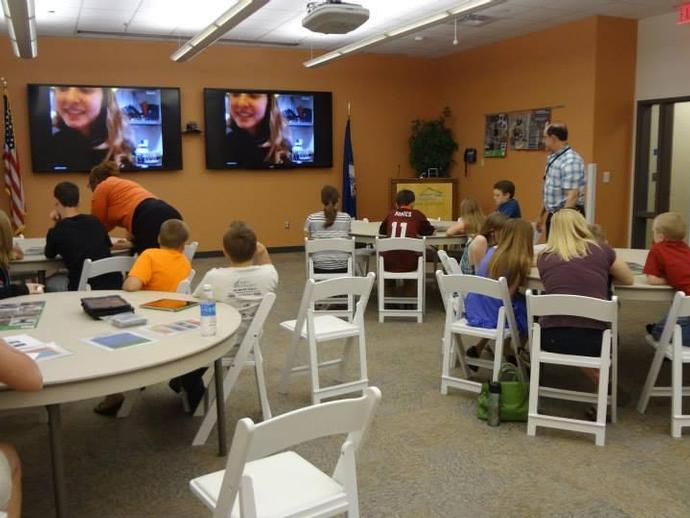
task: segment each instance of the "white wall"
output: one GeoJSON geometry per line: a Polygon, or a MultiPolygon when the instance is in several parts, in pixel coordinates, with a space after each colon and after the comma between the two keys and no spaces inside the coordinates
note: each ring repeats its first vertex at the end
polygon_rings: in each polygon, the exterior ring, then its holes
{"type": "Polygon", "coordinates": [[[677,12],[672,12],[667,14],[640,20],[638,26],[636,82],[636,98],[640,100],[671,97],[690,96],[690,24],[677,25],[677,12]]]}
{"type": "Polygon", "coordinates": [[[670,203],[669,210],[681,212],[687,219],[690,215],[690,147],[688,144],[690,141],[690,102],[674,104],[674,113],[673,148],[671,182],[670,203]]]}

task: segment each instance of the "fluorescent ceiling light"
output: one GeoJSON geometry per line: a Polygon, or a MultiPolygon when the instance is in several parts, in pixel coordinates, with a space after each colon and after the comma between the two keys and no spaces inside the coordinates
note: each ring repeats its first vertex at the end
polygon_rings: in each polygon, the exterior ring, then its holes
{"type": "Polygon", "coordinates": [[[409,25],[400,27],[387,32],[386,35],[389,37],[393,37],[407,33],[414,32],[432,25],[451,16],[448,12],[442,12],[409,25]]]}
{"type": "Polygon", "coordinates": [[[304,62],[303,65],[309,68],[340,58],[347,54],[355,52],[420,31],[439,24],[443,22],[448,18],[472,13],[487,7],[499,4],[505,2],[505,0],[464,0],[457,5],[413,22],[389,30],[380,35],[363,39],[363,40],[341,47],[335,50],[304,62]]]}
{"type": "Polygon", "coordinates": [[[173,53],[170,57],[173,61],[185,61],[193,57],[205,49],[223,36],[231,29],[247,18],[267,3],[270,0],[238,0],[226,11],[207,27],[198,34],[193,37],[173,53]]]}
{"type": "Polygon", "coordinates": [[[22,58],[33,58],[37,56],[37,47],[35,17],[34,0],[2,0],[2,6],[8,26],[8,31],[11,41],[11,45],[15,56],[22,58]]]}

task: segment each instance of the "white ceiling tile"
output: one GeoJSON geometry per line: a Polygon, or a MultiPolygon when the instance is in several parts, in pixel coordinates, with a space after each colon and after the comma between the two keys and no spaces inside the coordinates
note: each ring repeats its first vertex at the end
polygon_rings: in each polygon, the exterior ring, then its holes
{"type": "MultiPolygon", "coordinates": [[[[483,12],[498,19],[482,27],[457,26],[460,45],[452,46],[453,24],[443,23],[418,33],[425,39],[417,43],[412,36],[371,48],[371,52],[402,53],[431,56],[440,55],[539,30],[596,14],[639,18],[669,12],[679,0],[508,0],[483,12]]],[[[232,5],[231,0],[89,0],[36,0],[38,34],[71,34],[77,26],[81,30],[116,32],[123,29],[128,21],[127,32],[157,35],[179,35],[181,39],[189,38],[204,28],[232,5]]],[[[370,10],[370,19],[359,28],[346,35],[326,35],[313,33],[302,27],[301,22],[306,13],[307,0],[273,0],[227,33],[225,37],[260,42],[272,42],[299,43],[301,48],[314,49],[317,54],[323,49],[333,49],[405,25],[460,4],[462,0],[349,0],[363,5],[370,10]]]]}
{"type": "Polygon", "coordinates": [[[88,21],[92,20],[97,21],[103,20],[108,21],[114,21],[121,23],[129,22],[132,18],[133,13],[129,10],[117,10],[95,9],[82,9],[79,17],[79,21],[88,21]]]}
{"type": "MultiPolygon", "coordinates": [[[[141,0],[115,0],[117,1],[109,0],[83,0],[82,7],[86,9],[114,9],[129,10],[133,11],[136,10],[141,2],[141,0]]],[[[55,0],[55,3],[63,3],[62,0],[55,0]]]]}

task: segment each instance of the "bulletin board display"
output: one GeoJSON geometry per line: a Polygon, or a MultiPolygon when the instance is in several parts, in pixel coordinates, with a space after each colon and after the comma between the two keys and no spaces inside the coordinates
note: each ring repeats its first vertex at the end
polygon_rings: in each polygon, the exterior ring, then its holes
{"type": "Polygon", "coordinates": [[[455,220],[457,216],[457,178],[419,178],[417,179],[391,179],[390,190],[391,207],[395,207],[395,196],[400,190],[407,189],[415,193],[415,208],[423,213],[429,218],[439,218],[444,221],[455,220]]]}

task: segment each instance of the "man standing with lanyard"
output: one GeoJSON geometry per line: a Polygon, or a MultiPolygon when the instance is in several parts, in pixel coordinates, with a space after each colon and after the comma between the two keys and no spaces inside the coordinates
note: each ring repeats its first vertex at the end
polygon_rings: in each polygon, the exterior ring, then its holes
{"type": "Polygon", "coordinates": [[[545,170],[542,194],[543,206],[536,224],[539,232],[543,231],[545,214],[546,237],[548,239],[552,214],[563,208],[569,208],[576,209],[584,215],[584,188],[586,183],[585,166],[584,162],[580,155],[568,145],[568,131],[566,125],[560,122],[555,122],[548,125],[544,130],[543,139],[546,149],[549,153],[545,170]]]}

